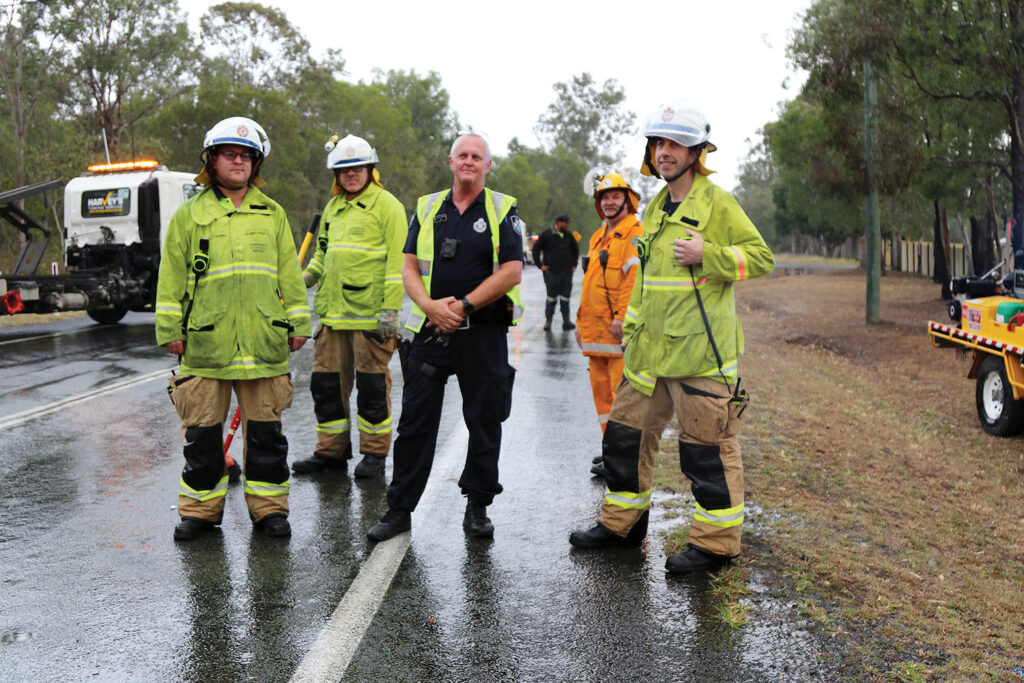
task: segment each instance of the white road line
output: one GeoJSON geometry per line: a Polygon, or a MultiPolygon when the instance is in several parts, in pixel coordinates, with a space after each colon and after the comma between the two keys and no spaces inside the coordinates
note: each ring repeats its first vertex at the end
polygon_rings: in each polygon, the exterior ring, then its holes
{"type": "MultiPolygon", "coordinates": [[[[411,542],[411,534],[406,532],[386,541],[377,543],[366,562],[290,680],[295,683],[328,681],[335,682],[342,679],[365,633],[380,607],[411,542]]],[[[414,516],[412,528],[416,528],[416,518],[423,520],[429,518],[426,514],[437,499],[439,489],[450,481],[453,469],[465,456],[469,435],[461,420],[440,454],[435,457],[430,478],[414,516]]]]}
{"type": "Polygon", "coordinates": [[[153,380],[159,377],[168,377],[173,368],[166,368],[161,370],[138,376],[77,395],[11,415],[0,421],[0,430],[20,425],[33,419],[52,413],[69,406],[87,401],[100,396],[111,393],[153,380]]]}
{"type": "Polygon", "coordinates": [[[56,337],[61,335],[68,334],[68,332],[56,332],[58,333],[53,333],[22,338],[13,339],[4,341],[0,341],[0,346],[9,344],[25,342],[56,337]]]}

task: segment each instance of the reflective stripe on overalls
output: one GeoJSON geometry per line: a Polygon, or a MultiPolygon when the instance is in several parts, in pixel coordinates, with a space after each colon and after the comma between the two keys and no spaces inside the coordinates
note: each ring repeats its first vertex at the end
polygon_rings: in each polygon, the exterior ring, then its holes
{"type": "MultiPolygon", "coordinates": [[[[433,221],[451,190],[446,190],[420,197],[417,203],[416,215],[419,223],[416,250],[420,274],[426,291],[430,294],[434,248],[433,221]]],[[[484,188],[485,196],[485,210],[490,229],[493,248],[493,271],[497,272],[501,266],[498,262],[499,232],[500,223],[516,203],[515,197],[484,188]]],[[[404,327],[418,333],[426,320],[425,313],[414,302],[411,311],[404,327]]],[[[518,284],[505,294],[513,301],[513,325],[517,324],[523,319],[524,311],[518,284]]]]}

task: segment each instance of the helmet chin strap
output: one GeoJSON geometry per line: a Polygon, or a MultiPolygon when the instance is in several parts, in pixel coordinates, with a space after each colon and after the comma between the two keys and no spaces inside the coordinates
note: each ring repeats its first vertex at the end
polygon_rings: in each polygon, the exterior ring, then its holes
{"type": "Polygon", "coordinates": [[[684,175],[693,167],[697,160],[695,160],[678,173],[671,177],[667,176],[663,176],[666,183],[671,183],[678,179],[684,175]]]}
{"type": "Polygon", "coordinates": [[[606,220],[610,220],[616,217],[621,214],[626,204],[625,198],[614,213],[610,215],[602,208],[602,212],[606,220]]]}
{"type": "Polygon", "coordinates": [[[665,176],[664,179],[667,183],[673,182],[687,173],[696,164],[700,157],[705,145],[703,143],[696,148],[696,155],[691,163],[678,173],[671,177],[665,176]]]}
{"type": "MultiPolygon", "coordinates": [[[[700,154],[705,146],[706,142],[701,142],[696,148],[697,155],[693,159],[684,169],[670,178],[669,176],[657,176],[660,177],[664,177],[666,182],[674,182],[685,175],[700,159],[700,154]]],[[[649,145],[647,148],[649,154],[650,149],[649,145]]]]}

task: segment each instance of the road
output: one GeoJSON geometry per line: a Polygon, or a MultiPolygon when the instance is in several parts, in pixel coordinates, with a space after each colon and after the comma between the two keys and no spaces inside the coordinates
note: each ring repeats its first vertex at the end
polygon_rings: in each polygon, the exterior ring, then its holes
{"type": "MultiPolygon", "coordinates": [[[[335,473],[292,478],[292,539],[272,540],[252,532],[239,485],[232,485],[221,530],[184,545],[172,541],[181,454],[181,428],[164,389],[174,360],[154,343],[151,315],[131,314],[119,325],[101,327],[83,319],[41,327],[0,329],[0,561],[3,599],[0,603],[0,681],[98,680],[233,681],[343,680],[360,681],[740,681],[828,679],[832,677],[821,640],[762,570],[752,569],[749,625],[733,630],[719,619],[708,579],[665,576],[662,533],[693,513],[688,494],[680,518],[669,519],[659,494],[644,549],[594,553],[570,550],[569,531],[593,524],[604,487],[589,475],[590,460],[601,448],[584,360],[570,333],[542,331],[543,285],[535,267],[525,274],[526,322],[510,332],[510,361],[518,369],[512,413],[504,428],[501,479],[505,491],[488,511],[497,528],[493,541],[466,538],[460,526],[464,505],[455,482],[466,446],[457,384],[450,380],[432,480],[410,532],[375,547],[364,533],[383,514],[386,479],[366,481],[335,473]]],[[[311,349],[293,355],[294,404],[283,416],[292,459],[307,456],[316,441],[310,391],[311,349]]],[[[392,364],[396,415],[403,387],[396,357],[392,364]]]]}

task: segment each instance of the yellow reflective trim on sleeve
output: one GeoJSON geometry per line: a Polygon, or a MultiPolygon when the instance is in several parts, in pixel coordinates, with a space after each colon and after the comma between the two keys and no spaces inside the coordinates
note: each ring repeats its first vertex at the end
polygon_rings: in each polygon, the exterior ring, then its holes
{"type": "Polygon", "coordinates": [[[742,524],[744,520],[744,505],[742,502],[740,505],[725,509],[709,510],[704,508],[697,503],[694,515],[695,521],[702,522],[717,527],[724,528],[738,526],[742,524]]]}
{"type": "Polygon", "coordinates": [[[606,487],[605,496],[604,500],[609,504],[624,509],[645,509],[651,505],[652,489],[637,493],[625,491],[612,491],[606,487]]]}
{"type": "Polygon", "coordinates": [[[632,307],[627,307],[627,310],[624,319],[634,321],[638,320],[638,311],[632,307]]]}
{"type": "Polygon", "coordinates": [[[199,491],[192,488],[181,477],[179,491],[180,495],[199,501],[204,502],[219,497],[225,497],[228,487],[229,477],[225,474],[213,489],[199,491]]]}
{"type": "Polygon", "coordinates": [[[357,414],[357,424],[360,432],[370,434],[381,434],[390,432],[392,428],[392,419],[390,416],[385,420],[376,424],[371,424],[362,417],[357,414]]]}
{"type": "Polygon", "coordinates": [[[318,275],[322,275],[324,272],[324,268],[318,263],[314,261],[307,266],[307,270],[311,273],[318,275]]]}
{"type": "Polygon", "coordinates": [[[243,489],[246,494],[261,497],[271,497],[285,495],[289,494],[290,480],[285,481],[284,483],[278,484],[248,480],[243,477],[243,489]]]}
{"type": "Polygon", "coordinates": [[[654,389],[657,379],[641,371],[634,372],[627,367],[624,370],[624,374],[630,379],[640,385],[654,389]]]}
{"type": "Polygon", "coordinates": [[[742,251],[734,246],[725,247],[725,251],[733,255],[736,261],[737,273],[737,281],[744,281],[747,277],[747,273],[746,262],[742,251]]]}
{"type": "Polygon", "coordinates": [[[297,305],[287,309],[285,312],[287,317],[291,318],[297,316],[309,316],[310,313],[308,305],[297,305]]]}

